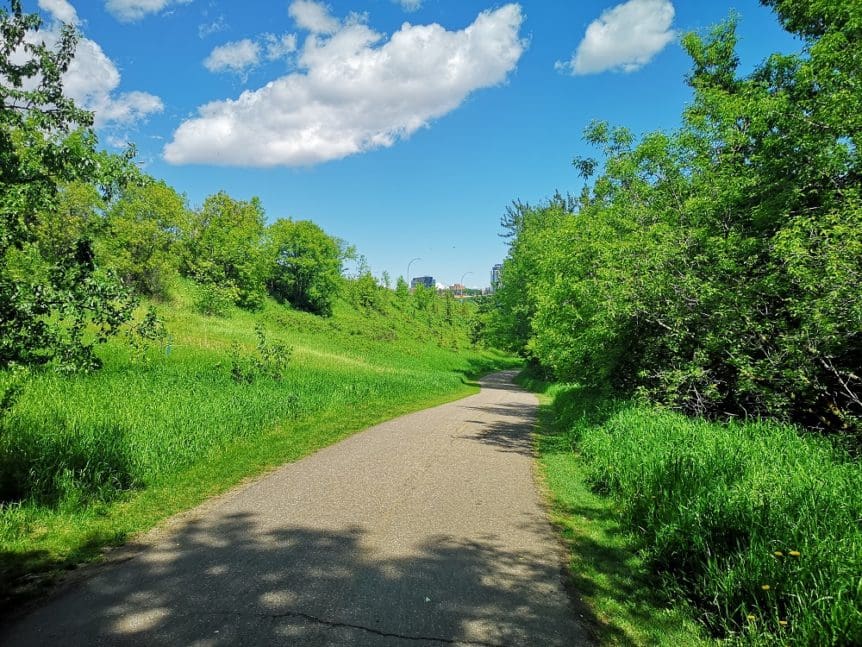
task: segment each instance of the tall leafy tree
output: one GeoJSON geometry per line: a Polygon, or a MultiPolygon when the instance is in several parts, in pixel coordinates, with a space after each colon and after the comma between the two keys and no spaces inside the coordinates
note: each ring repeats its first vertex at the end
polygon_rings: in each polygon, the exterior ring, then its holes
{"type": "Polygon", "coordinates": [[[265,214],[260,200],[256,197],[248,201],[235,200],[223,191],[206,198],[201,208],[190,213],[182,229],[183,260],[182,267],[184,273],[203,283],[211,284],[232,290],[236,295],[237,304],[248,309],[261,306],[265,293],[265,260],[263,254],[263,241],[265,214]]]}
{"type": "Polygon", "coordinates": [[[104,231],[97,241],[97,258],[116,272],[123,282],[137,293],[146,296],[165,298],[172,278],[178,271],[178,247],[180,228],[188,219],[185,199],[163,182],[151,181],[128,186],[108,210],[104,231]]]}
{"type": "Polygon", "coordinates": [[[511,209],[504,220],[512,241],[488,330],[512,348],[532,355],[561,378],[638,390],[654,399],[687,412],[717,416],[772,415],[831,430],[859,430],[862,419],[862,296],[862,179],[858,143],[862,126],[859,81],[862,64],[862,4],[775,0],[767,3],[775,8],[783,24],[803,37],[803,51],[796,55],[773,55],[746,77],[739,75],[734,20],[727,21],[705,36],[690,33],[682,40],[694,63],[688,81],[695,94],[677,133],[651,133],[638,142],[626,131],[599,122],[587,129],[586,139],[601,149],[601,161],[580,158],[574,164],[585,177],[597,174],[568,217],[554,216],[553,205],[511,209]]]}
{"type": "Polygon", "coordinates": [[[338,292],[345,250],[338,240],[328,235],[317,225],[309,221],[295,221],[279,219],[267,229],[268,286],[270,293],[278,299],[289,302],[298,309],[324,315],[331,315],[334,299],[338,292]]]}
{"type": "Polygon", "coordinates": [[[119,158],[97,151],[92,114],[78,108],[63,92],[62,77],[74,56],[78,33],[70,26],[63,26],[53,48],[40,39],[41,18],[35,14],[24,14],[19,0],[11,0],[9,9],[0,9],[0,367],[11,363],[42,364],[53,361],[62,367],[72,369],[98,366],[92,347],[112,334],[131,317],[132,299],[115,279],[96,265],[92,246],[102,200],[110,199],[118,187],[136,175],[128,155],[119,158]]]}

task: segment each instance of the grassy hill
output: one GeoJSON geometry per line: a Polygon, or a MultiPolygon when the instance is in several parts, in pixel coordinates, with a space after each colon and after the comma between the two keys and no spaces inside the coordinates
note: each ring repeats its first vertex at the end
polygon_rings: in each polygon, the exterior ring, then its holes
{"type": "MultiPolygon", "coordinates": [[[[170,302],[153,304],[169,335],[138,351],[120,336],[99,349],[104,368],[91,374],[63,375],[51,371],[26,375],[19,397],[0,421],[0,590],[12,590],[32,573],[53,573],[98,556],[105,545],[120,543],[174,513],[190,507],[246,478],[313,452],[375,422],[463,396],[476,389],[472,376],[517,362],[496,352],[474,349],[468,339],[469,305],[440,300],[386,304],[378,309],[360,308],[339,299],[331,318],[317,317],[268,300],[259,312],[232,310],[226,317],[207,317],[195,310],[196,289],[193,283],[180,281],[170,302]]],[[[16,378],[11,372],[0,375],[6,385],[16,378]]]]}

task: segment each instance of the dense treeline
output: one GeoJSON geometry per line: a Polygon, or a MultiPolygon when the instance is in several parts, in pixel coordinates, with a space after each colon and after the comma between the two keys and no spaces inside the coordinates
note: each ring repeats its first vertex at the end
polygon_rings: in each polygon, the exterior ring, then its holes
{"type": "Polygon", "coordinates": [[[91,113],[81,110],[63,94],[62,77],[73,58],[78,34],[71,26],[64,27],[53,50],[35,37],[42,23],[37,14],[24,14],[20,1],[12,1],[10,10],[0,9],[0,162],[0,368],[49,364],[67,371],[95,368],[101,364],[94,347],[123,330],[152,335],[157,326],[153,314],[140,325],[131,323],[139,299],[167,300],[179,275],[192,279],[196,285],[196,308],[203,314],[224,315],[235,305],[251,311],[262,309],[267,295],[304,312],[328,316],[338,295],[362,307],[384,312],[393,305],[403,312],[409,300],[441,325],[452,324],[453,301],[424,290],[411,297],[402,283],[394,292],[379,284],[363,259],[355,277],[344,278],[345,261],[357,259],[355,250],[311,222],[279,219],[268,224],[260,200],[241,201],[221,192],[208,196],[200,207],[194,209],[173,188],[142,173],[134,163],[134,148],[119,156],[99,150],[91,113]]]}
{"type": "Polygon", "coordinates": [[[574,165],[588,184],[579,195],[556,195],[539,206],[514,202],[502,220],[510,245],[494,304],[484,314],[485,334],[497,344],[522,354],[555,382],[554,419],[559,425],[547,464],[579,474],[583,484],[606,497],[667,599],[687,605],[713,636],[745,644],[862,645],[862,503],[858,457],[862,428],[862,166],[858,149],[862,129],[862,3],[846,1],[763,0],[805,45],[801,55],[774,54],[744,77],[738,72],[734,18],[703,36],[688,34],[682,41],[694,64],[687,79],[693,94],[678,130],[635,137],[630,131],[599,122],[588,126],[586,140],[600,149],[601,159],[578,158],[574,165]],[[798,433],[804,428],[828,434],[798,433]]]}
{"type": "Polygon", "coordinates": [[[716,27],[706,38],[690,33],[682,41],[694,64],[688,80],[694,94],[677,132],[653,132],[637,140],[628,130],[594,122],[586,131],[586,140],[600,148],[603,161],[576,159],[577,170],[592,183],[577,197],[558,196],[542,205],[513,204],[503,221],[512,243],[497,298],[497,314],[487,323],[493,339],[536,360],[557,378],[642,394],[684,412],[719,417],[776,417],[816,428],[859,434],[862,417],[862,168],[858,148],[862,126],[862,6],[855,2],[768,0],[785,27],[804,41],[802,55],[772,55],[747,76],[739,76],[734,19],[716,27]]]}

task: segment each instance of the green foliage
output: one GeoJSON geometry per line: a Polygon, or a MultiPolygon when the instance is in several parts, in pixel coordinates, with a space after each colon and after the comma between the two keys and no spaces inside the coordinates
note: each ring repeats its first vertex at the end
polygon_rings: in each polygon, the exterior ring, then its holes
{"type": "Polygon", "coordinates": [[[516,202],[508,208],[503,218],[504,236],[510,240],[509,254],[503,266],[501,281],[496,290],[494,298],[497,313],[486,322],[488,339],[493,345],[529,357],[533,354],[529,347],[532,322],[536,313],[538,293],[534,288],[539,280],[537,258],[549,246],[548,234],[552,235],[554,225],[572,214],[574,207],[573,200],[557,194],[546,204],[534,208],[527,204],[516,202]]]}
{"type": "Polygon", "coordinates": [[[380,309],[383,307],[385,295],[384,288],[380,287],[377,281],[370,271],[365,271],[356,278],[350,281],[352,298],[355,304],[366,309],[380,309]]]}
{"type": "Polygon", "coordinates": [[[554,439],[557,446],[567,448],[569,462],[582,462],[593,490],[611,496],[624,528],[632,533],[650,569],[661,577],[667,594],[696,608],[698,617],[714,635],[747,644],[851,645],[862,642],[862,577],[862,531],[858,525],[862,514],[862,474],[857,463],[822,438],[799,435],[793,427],[761,422],[723,424],[693,420],[674,413],[623,401],[613,401],[581,387],[561,386],[555,389],[554,412],[564,436],[554,439]]]}
{"type": "Polygon", "coordinates": [[[264,284],[267,269],[263,247],[264,223],[265,215],[260,202],[256,197],[247,202],[233,199],[223,191],[208,197],[200,209],[190,212],[181,232],[183,254],[181,268],[184,274],[193,278],[200,283],[214,285],[223,290],[235,291],[235,303],[243,308],[255,309],[261,306],[265,295],[264,284]]]}
{"type": "Polygon", "coordinates": [[[341,298],[334,303],[332,317],[324,318],[289,308],[268,298],[259,312],[236,310],[229,319],[204,318],[194,313],[195,284],[180,278],[169,306],[154,301],[155,314],[139,319],[149,329],[165,326],[171,331],[171,352],[148,352],[148,362],[140,362],[125,340],[117,337],[98,350],[105,367],[96,373],[70,376],[38,370],[29,375],[0,370],[0,397],[18,379],[17,394],[0,418],[0,589],[10,590],[8,577],[98,556],[100,546],[146,528],[164,518],[269,467],[294,460],[376,422],[470,391],[466,376],[517,363],[501,354],[467,349],[466,328],[457,317],[446,331],[448,347],[457,340],[459,352],[438,346],[439,320],[429,324],[396,310],[386,314],[357,308],[341,298]],[[235,381],[231,373],[231,345],[238,345],[240,370],[254,372],[253,378],[235,381]]]}
{"type": "Polygon", "coordinates": [[[92,348],[112,335],[131,317],[134,302],[112,275],[94,263],[93,240],[99,228],[102,200],[110,200],[116,190],[137,173],[130,161],[133,151],[119,157],[97,152],[91,114],[77,108],[63,93],[61,78],[72,60],[78,35],[71,26],[63,27],[53,50],[34,36],[42,24],[37,14],[24,14],[19,1],[11,2],[11,11],[0,10],[0,215],[0,368],[14,363],[41,364],[52,362],[65,371],[92,368],[100,364],[92,348]],[[10,56],[15,51],[24,53],[23,60],[10,56]]]}
{"type": "Polygon", "coordinates": [[[99,238],[96,246],[97,258],[101,264],[114,270],[124,283],[143,296],[167,298],[170,285],[178,270],[178,241],[180,228],[188,219],[184,199],[163,182],[148,181],[142,184],[133,184],[126,187],[119,198],[108,208],[105,231],[99,238]]]}
{"type": "Polygon", "coordinates": [[[862,644],[862,531],[862,471],[845,448],[858,453],[862,399],[862,203],[859,140],[862,127],[858,69],[862,69],[862,4],[768,0],[784,24],[804,38],[804,52],[797,56],[773,55],[746,77],[739,76],[734,20],[716,27],[707,37],[689,33],[682,41],[694,64],[688,80],[695,94],[678,132],[654,132],[636,141],[629,132],[597,121],[586,130],[585,139],[599,148],[601,161],[579,158],[573,164],[589,184],[578,199],[532,206],[516,203],[502,219],[511,249],[486,327],[489,337],[534,358],[555,377],[579,384],[558,389],[554,403],[562,437],[555,440],[569,464],[582,463],[594,492],[607,496],[667,594],[692,607],[714,636],[745,644],[862,644]],[[784,420],[833,432],[828,440],[804,433],[784,420]],[[726,424],[684,417],[667,409],[729,420],[726,424]],[[607,394],[637,394],[641,403],[609,400],[607,394]]]}
{"type": "Polygon", "coordinates": [[[413,303],[415,308],[420,311],[433,314],[436,310],[436,290],[422,285],[417,285],[413,291],[413,303]]]}
{"type": "Polygon", "coordinates": [[[410,297],[409,286],[403,276],[399,276],[396,282],[395,293],[395,301],[399,308],[399,309],[403,310],[408,306],[410,297]]]}
{"type": "Polygon", "coordinates": [[[158,343],[167,339],[168,335],[164,321],[158,316],[155,308],[150,305],[146,310],[141,320],[132,324],[126,332],[127,339],[131,350],[131,362],[146,363],[150,360],[148,351],[158,343]]]}
{"type": "Polygon", "coordinates": [[[823,11],[812,11],[809,3],[776,0],[773,4],[785,24],[805,37],[805,52],[797,56],[773,55],[746,77],[738,76],[734,20],[716,27],[706,38],[691,33],[682,40],[694,63],[688,80],[695,94],[679,132],[650,134],[637,141],[629,131],[597,121],[586,130],[586,140],[599,148],[603,162],[579,158],[574,164],[584,178],[596,176],[578,199],[556,197],[542,206],[515,204],[502,219],[511,246],[486,330],[490,340],[541,362],[559,378],[603,388],[612,387],[641,394],[683,412],[718,417],[770,416],[821,429],[858,435],[862,416],[862,302],[858,288],[862,279],[862,229],[858,143],[862,127],[858,72],[862,67],[861,8],[854,3],[816,3],[823,11]]]}
{"type": "Polygon", "coordinates": [[[245,355],[238,343],[234,342],[230,347],[231,377],[234,382],[250,384],[260,377],[265,377],[278,382],[282,381],[286,370],[290,362],[293,349],[286,344],[268,339],[265,327],[259,322],[255,327],[255,333],[257,337],[257,355],[245,355]]]}
{"type": "Polygon", "coordinates": [[[385,313],[390,300],[390,290],[379,283],[373,275],[365,257],[359,256],[356,276],[345,280],[346,293],[349,300],[357,307],[368,310],[376,310],[385,313]]]}
{"type": "Polygon", "coordinates": [[[331,315],[334,298],[338,293],[344,251],[339,241],[328,235],[317,225],[309,221],[278,220],[267,229],[268,288],[271,295],[280,300],[289,302],[297,309],[323,315],[331,315]]]}
{"type": "Polygon", "coordinates": [[[25,367],[14,365],[2,374],[2,380],[0,380],[0,436],[3,432],[3,422],[6,415],[12,408],[24,389],[29,373],[25,367]]]}
{"type": "Polygon", "coordinates": [[[530,370],[521,374],[519,381],[532,389],[544,392],[535,443],[542,481],[550,495],[549,517],[568,548],[568,568],[573,586],[585,608],[578,611],[583,622],[597,624],[596,644],[612,646],[687,647],[718,645],[718,641],[707,638],[703,626],[695,621],[690,607],[657,585],[639,535],[622,522],[615,499],[594,493],[588,482],[589,466],[581,455],[571,450],[575,442],[571,427],[586,425],[578,420],[583,414],[598,413],[589,407],[599,403],[589,399],[583,390],[544,382],[530,370]]]}
{"type": "Polygon", "coordinates": [[[222,286],[215,283],[205,282],[196,284],[196,292],[194,304],[197,312],[208,316],[227,317],[238,298],[236,287],[230,286],[222,286]]]}

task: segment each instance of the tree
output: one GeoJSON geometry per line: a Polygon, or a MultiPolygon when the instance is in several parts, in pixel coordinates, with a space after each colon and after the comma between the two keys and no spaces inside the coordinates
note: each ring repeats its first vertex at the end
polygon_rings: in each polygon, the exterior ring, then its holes
{"type": "Polygon", "coordinates": [[[327,316],[331,314],[333,302],[338,290],[345,250],[338,240],[328,235],[317,225],[309,221],[295,221],[279,219],[267,229],[268,287],[271,294],[277,299],[288,302],[298,309],[327,316]]]}
{"type": "Polygon", "coordinates": [[[141,295],[162,298],[167,297],[170,280],[177,272],[179,263],[176,249],[179,238],[180,227],[188,218],[184,199],[165,183],[151,180],[145,183],[128,186],[119,198],[108,208],[105,230],[96,243],[97,257],[104,265],[113,269],[125,284],[141,295]]]}
{"type": "Polygon", "coordinates": [[[130,162],[133,151],[119,157],[96,151],[97,139],[92,129],[93,115],[76,107],[73,101],[63,94],[62,77],[74,55],[78,35],[71,26],[63,26],[53,49],[39,39],[40,16],[23,13],[20,0],[11,0],[11,10],[0,9],[0,367],[14,363],[43,364],[54,361],[60,368],[77,369],[99,366],[92,346],[105,340],[132,316],[133,300],[112,275],[97,266],[91,244],[99,223],[100,201],[108,199],[137,172],[130,162]]]}
{"type": "Polygon", "coordinates": [[[223,191],[206,198],[201,208],[188,214],[188,221],[183,225],[181,235],[183,252],[181,267],[183,272],[201,283],[210,284],[235,293],[237,305],[253,309],[261,306],[265,293],[266,261],[264,256],[263,241],[265,214],[259,199],[255,197],[248,202],[235,200],[223,191]]]}
{"type": "Polygon", "coordinates": [[[571,214],[572,206],[558,195],[543,205],[533,206],[517,201],[507,209],[501,224],[507,231],[506,237],[510,239],[510,250],[503,264],[500,283],[495,291],[493,299],[497,307],[494,315],[489,317],[487,323],[487,334],[492,345],[530,357],[529,343],[532,333],[531,323],[536,311],[536,301],[534,287],[539,280],[537,261],[547,243],[544,232],[554,229],[554,223],[571,214]]]}
{"type": "Polygon", "coordinates": [[[404,277],[399,275],[396,281],[395,292],[395,301],[399,309],[403,310],[408,306],[410,294],[408,284],[404,277]]]}

